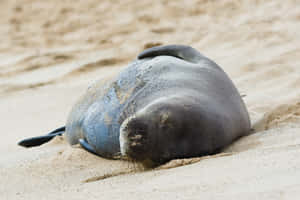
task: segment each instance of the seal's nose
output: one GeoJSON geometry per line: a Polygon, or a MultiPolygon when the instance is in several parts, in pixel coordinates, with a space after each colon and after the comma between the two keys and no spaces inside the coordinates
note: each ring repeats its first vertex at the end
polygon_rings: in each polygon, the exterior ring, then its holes
{"type": "Polygon", "coordinates": [[[126,119],[122,124],[120,130],[120,147],[121,153],[122,155],[134,160],[140,160],[144,158],[146,153],[147,153],[147,124],[146,124],[140,119],[133,117],[132,118],[126,119]]]}

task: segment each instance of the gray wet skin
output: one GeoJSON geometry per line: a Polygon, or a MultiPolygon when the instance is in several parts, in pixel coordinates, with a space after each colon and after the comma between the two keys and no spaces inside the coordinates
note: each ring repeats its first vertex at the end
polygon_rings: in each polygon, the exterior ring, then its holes
{"type": "Polygon", "coordinates": [[[66,138],[71,145],[77,144],[80,138],[89,144],[95,154],[107,158],[115,158],[121,155],[139,161],[160,164],[175,158],[185,158],[206,155],[215,153],[241,136],[249,134],[250,128],[250,122],[248,112],[240,95],[230,79],[218,65],[191,47],[179,45],[169,45],[148,49],[140,54],[138,59],[129,64],[116,78],[104,84],[97,83],[88,89],[86,93],[72,109],[66,124],[66,138]]]}

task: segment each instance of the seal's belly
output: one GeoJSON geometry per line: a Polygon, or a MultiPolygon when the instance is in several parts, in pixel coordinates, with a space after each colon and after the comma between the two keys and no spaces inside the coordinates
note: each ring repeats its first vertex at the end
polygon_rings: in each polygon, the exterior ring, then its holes
{"type": "Polygon", "coordinates": [[[77,144],[79,139],[86,139],[89,144],[94,148],[96,152],[105,157],[111,157],[120,152],[119,135],[119,131],[121,123],[135,112],[137,108],[132,100],[134,100],[134,96],[145,86],[144,82],[137,78],[141,73],[141,68],[137,66],[141,65],[141,61],[132,62],[129,67],[122,71],[118,77],[104,83],[98,82],[91,86],[86,93],[73,108],[69,116],[66,127],[66,137],[70,145],[77,144]]]}

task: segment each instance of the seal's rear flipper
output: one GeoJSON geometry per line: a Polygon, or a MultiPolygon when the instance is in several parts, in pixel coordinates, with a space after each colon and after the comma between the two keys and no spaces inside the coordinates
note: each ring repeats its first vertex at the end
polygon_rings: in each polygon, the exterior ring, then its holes
{"type": "Polygon", "coordinates": [[[56,129],[48,134],[46,135],[34,137],[25,139],[19,142],[18,145],[25,147],[30,147],[39,146],[49,141],[54,138],[54,137],[58,135],[62,135],[65,131],[65,127],[61,127],[61,128],[56,129]]]}
{"type": "Polygon", "coordinates": [[[158,46],[147,49],[138,55],[138,59],[149,58],[147,57],[163,56],[163,55],[167,56],[171,56],[179,58],[192,63],[198,63],[201,59],[205,58],[205,57],[192,47],[183,45],[167,45],[165,46],[158,46]]]}

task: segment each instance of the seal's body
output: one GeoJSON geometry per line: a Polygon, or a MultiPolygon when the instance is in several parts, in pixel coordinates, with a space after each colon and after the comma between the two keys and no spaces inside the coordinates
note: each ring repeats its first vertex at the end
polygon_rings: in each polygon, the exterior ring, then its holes
{"type": "Polygon", "coordinates": [[[138,58],[120,73],[118,77],[102,85],[96,84],[88,89],[86,93],[73,108],[69,116],[66,126],[66,137],[71,146],[79,142],[86,150],[106,158],[115,158],[121,154],[129,158],[146,163],[160,164],[175,158],[185,158],[206,155],[214,153],[233,142],[237,138],[248,134],[250,130],[250,122],[248,112],[240,95],[230,79],[218,65],[191,47],[179,45],[170,45],[151,48],[141,53],[138,58]]]}

